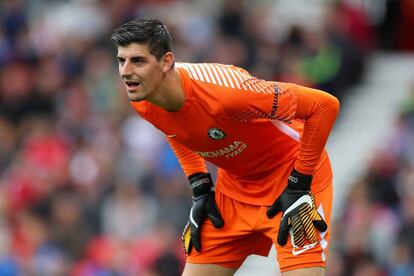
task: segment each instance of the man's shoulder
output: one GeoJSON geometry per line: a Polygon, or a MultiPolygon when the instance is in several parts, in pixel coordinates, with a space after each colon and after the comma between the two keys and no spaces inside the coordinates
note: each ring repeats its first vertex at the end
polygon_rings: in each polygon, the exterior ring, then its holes
{"type": "Polygon", "coordinates": [[[212,86],[216,89],[221,89],[219,88],[228,89],[240,89],[243,82],[252,77],[249,72],[237,66],[217,63],[191,63],[177,62],[176,65],[177,69],[184,73],[190,81],[199,82],[212,86]]]}
{"type": "Polygon", "coordinates": [[[230,64],[226,64],[210,62],[201,63],[185,62],[177,62],[175,63],[177,68],[180,69],[186,70],[191,72],[193,70],[212,70],[216,69],[216,70],[220,69],[225,70],[233,70],[242,71],[248,73],[247,70],[237,66],[230,64]]]}

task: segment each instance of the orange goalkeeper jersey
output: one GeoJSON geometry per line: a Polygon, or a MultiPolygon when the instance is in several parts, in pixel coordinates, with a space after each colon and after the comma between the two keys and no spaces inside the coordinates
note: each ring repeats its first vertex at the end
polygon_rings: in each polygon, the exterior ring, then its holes
{"type": "Polygon", "coordinates": [[[337,116],[339,105],[336,98],[321,91],[292,84],[267,81],[258,79],[250,75],[246,70],[231,65],[213,64],[176,63],[185,93],[185,102],[179,111],[169,112],[146,101],[130,103],[142,117],[150,122],[165,134],[187,176],[197,172],[207,172],[204,159],[218,166],[218,178],[216,182],[216,188],[231,198],[254,205],[270,205],[287,185],[287,178],[293,167],[303,174],[313,174],[312,190],[319,191],[329,183],[332,176],[328,157],[324,149],[329,133],[337,116]]]}

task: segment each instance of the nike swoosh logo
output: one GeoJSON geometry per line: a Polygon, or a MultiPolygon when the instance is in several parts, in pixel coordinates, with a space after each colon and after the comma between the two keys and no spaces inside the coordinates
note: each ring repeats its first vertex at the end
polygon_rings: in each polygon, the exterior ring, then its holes
{"type": "Polygon", "coordinates": [[[317,242],[303,246],[303,249],[297,250],[296,251],[294,247],[292,250],[292,254],[295,256],[296,256],[305,252],[313,248],[317,245],[318,242],[317,242]]]}
{"type": "Polygon", "coordinates": [[[176,137],[176,134],[169,134],[171,135],[167,135],[167,137],[172,138],[176,137]]]}

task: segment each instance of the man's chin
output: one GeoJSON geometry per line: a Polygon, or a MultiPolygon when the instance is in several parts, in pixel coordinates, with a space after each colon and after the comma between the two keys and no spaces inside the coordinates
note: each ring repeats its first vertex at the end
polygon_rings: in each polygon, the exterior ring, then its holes
{"type": "Polygon", "coordinates": [[[128,96],[129,100],[134,102],[138,102],[143,100],[143,98],[139,96],[136,92],[128,92],[128,96]]]}
{"type": "Polygon", "coordinates": [[[132,102],[138,102],[143,101],[143,99],[133,98],[129,97],[129,100],[132,102]]]}

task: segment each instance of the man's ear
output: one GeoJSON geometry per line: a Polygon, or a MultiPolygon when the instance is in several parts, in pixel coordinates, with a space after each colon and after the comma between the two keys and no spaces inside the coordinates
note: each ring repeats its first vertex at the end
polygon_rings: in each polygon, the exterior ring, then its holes
{"type": "Polygon", "coordinates": [[[174,56],[172,52],[167,52],[162,58],[162,64],[161,62],[162,67],[162,71],[165,73],[170,70],[173,66],[174,62],[174,56]]]}

